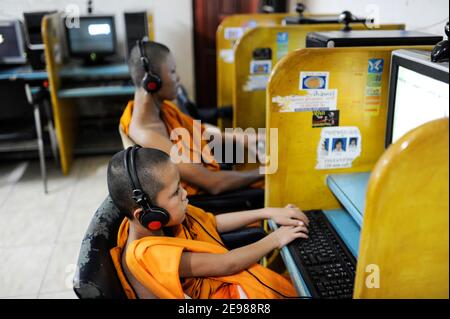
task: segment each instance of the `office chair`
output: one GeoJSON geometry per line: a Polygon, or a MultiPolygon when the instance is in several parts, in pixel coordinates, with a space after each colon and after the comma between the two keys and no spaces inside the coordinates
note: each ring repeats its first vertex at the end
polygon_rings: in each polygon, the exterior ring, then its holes
{"type": "Polygon", "coordinates": [[[39,155],[41,174],[45,193],[47,194],[47,178],[41,117],[40,105],[39,101],[33,98],[30,87],[23,81],[17,80],[15,81],[2,81],[0,88],[0,100],[3,104],[0,108],[0,153],[4,153],[34,151],[38,151],[39,155]]]}
{"type": "Polygon", "coordinates": [[[211,124],[216,125],[219,118],[225,119],[232,120],[233,116],[233,110],[231,106],[224,107],[220,108],[215,107],[213,108],[207,108],[201,109],[193,102],[189,98],[188,94],[186,90],[183,86],[180,86],[178,90],[176,103],[178,107],[184,114],[188,115],[197,120],[201,120],[203,123],[207,123],[211,124]]]}
{"type": "MultiPolygon", "coordinates": [[[[77,270],[75,274],[73,282],[74,285],[73,290],[80,299],[125,299],[127,298],[119,279],[112,260],[110,256],[110,250],[117,246],[117,234],[124,217],[120,213],[113,203],[109,196],[96,212],[90,224],[82,242],[77,265],[77,270]]],[[[265,234],[261,228],[248,228],[240,231],[223,234],[222,238],[226,246],[230,249],[232,249],[253,243],[263,238],[265,234]]]]}

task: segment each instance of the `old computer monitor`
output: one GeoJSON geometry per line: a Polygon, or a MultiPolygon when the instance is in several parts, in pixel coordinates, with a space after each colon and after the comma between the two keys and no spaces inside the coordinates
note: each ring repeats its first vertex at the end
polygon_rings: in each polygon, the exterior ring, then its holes
{"type": "Polygon", "coordinates": [[[7,65],[24,64],[27,62],[25,48],[23,33],[23,28],[19,20],[14,20],[12,21],[0,21],[0,65],[7,65]]]}
{"type": "Polygon", "coordinates": [[[66,31],[69,54],[71,57],[75,57],[83,58],[86,64],[97,64],[105,62],[105,57],[116,55],[116,33],[114,16],[82,16],[79,20],[79,26],[66,26],[66,31]]]}
{"type": "Polygon", "coordinates": [[[431,53],[427,51],[409,50],[399,50],[393,52],[392,61],[388,118],[386,140],[386,147],[397,141],[408,132],[428,122],[449,116],[449,63],[435,63],[431,62],[431,53]]]}
{"type": "Polygon", "coordinates": [[[124,15],[126,33],[127,47],[127,56],[129,56],[132,49],[136,44],[140,40],[148,40],[149,33],[148,28],[148,21],[147,12],[143,11],[144,12],[125,12],[124,15]]]}

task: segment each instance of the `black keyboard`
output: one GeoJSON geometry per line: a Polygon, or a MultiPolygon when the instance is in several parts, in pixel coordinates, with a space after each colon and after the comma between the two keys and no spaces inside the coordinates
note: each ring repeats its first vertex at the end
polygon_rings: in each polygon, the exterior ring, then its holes
{"type": "Polygon", "coordinates": [[[310,221],[309,228],[309,239],[298,239],[291,243],[288,248],[305,281],[307,287],[313,298],[350,299],[353,295],[356,266],[356,262],[355,258],[348,249],[334,229],[322,211],[305,212],[310,221]]]}

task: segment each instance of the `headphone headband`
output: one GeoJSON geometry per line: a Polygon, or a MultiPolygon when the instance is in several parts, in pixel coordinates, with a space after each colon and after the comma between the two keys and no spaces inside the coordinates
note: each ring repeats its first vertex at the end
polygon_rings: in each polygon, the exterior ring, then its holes
{"type": "Polygon", "coordinates": [[[150,66],[150,62],[145,52],[145,50],[144,45],[142,40],[138,40],[137,42],[139,49],[141,58],[140,59],[143,68],[147,73],[151,73],[150,66]]]}
{"type": "Polygon", "coordinates": [[[139,180],[136,168],[136,155],[141,146],[137,145],[128,148],[125,152],[124,162],[125,168],[131,182],[133,190],[132,191],[132,199],[141,207],[143,211],[139,219],[140,223],[145,227],[151,230],[159,230],[169,222],[170,218],[166,210],[162,208],[153,205],[150,200],[149,196],[144,192],[139,180]]]}
{"type": "Polygon", "coordinates": [[[140,54],[140,58],[141,64],[145,72],[144,77],[142,81],[142,87],[149,93],[156,93],[161,89],[162,85],[162,81],[160,77],[151,71],[150,60],[146,54],[144,46],[144,42],[142,40],[138,40],[137,43],[139,50],[140,54]]]}

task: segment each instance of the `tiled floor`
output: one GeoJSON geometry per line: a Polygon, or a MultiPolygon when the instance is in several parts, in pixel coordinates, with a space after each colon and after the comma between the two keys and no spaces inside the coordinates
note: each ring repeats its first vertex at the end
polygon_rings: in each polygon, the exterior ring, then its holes
{"type": "Polygon", "coordinates": [[[106,173],[109,156],[77,158],[69,175],[64,177],[52,162],[48,160],[49,194],[44,195],[38,162],[27,162],[12,164],[0,162],[0,298],[24,298],[67,299],[76,298],[71,286],[82,238],[93,215],[107,195],[106,173]]]}

